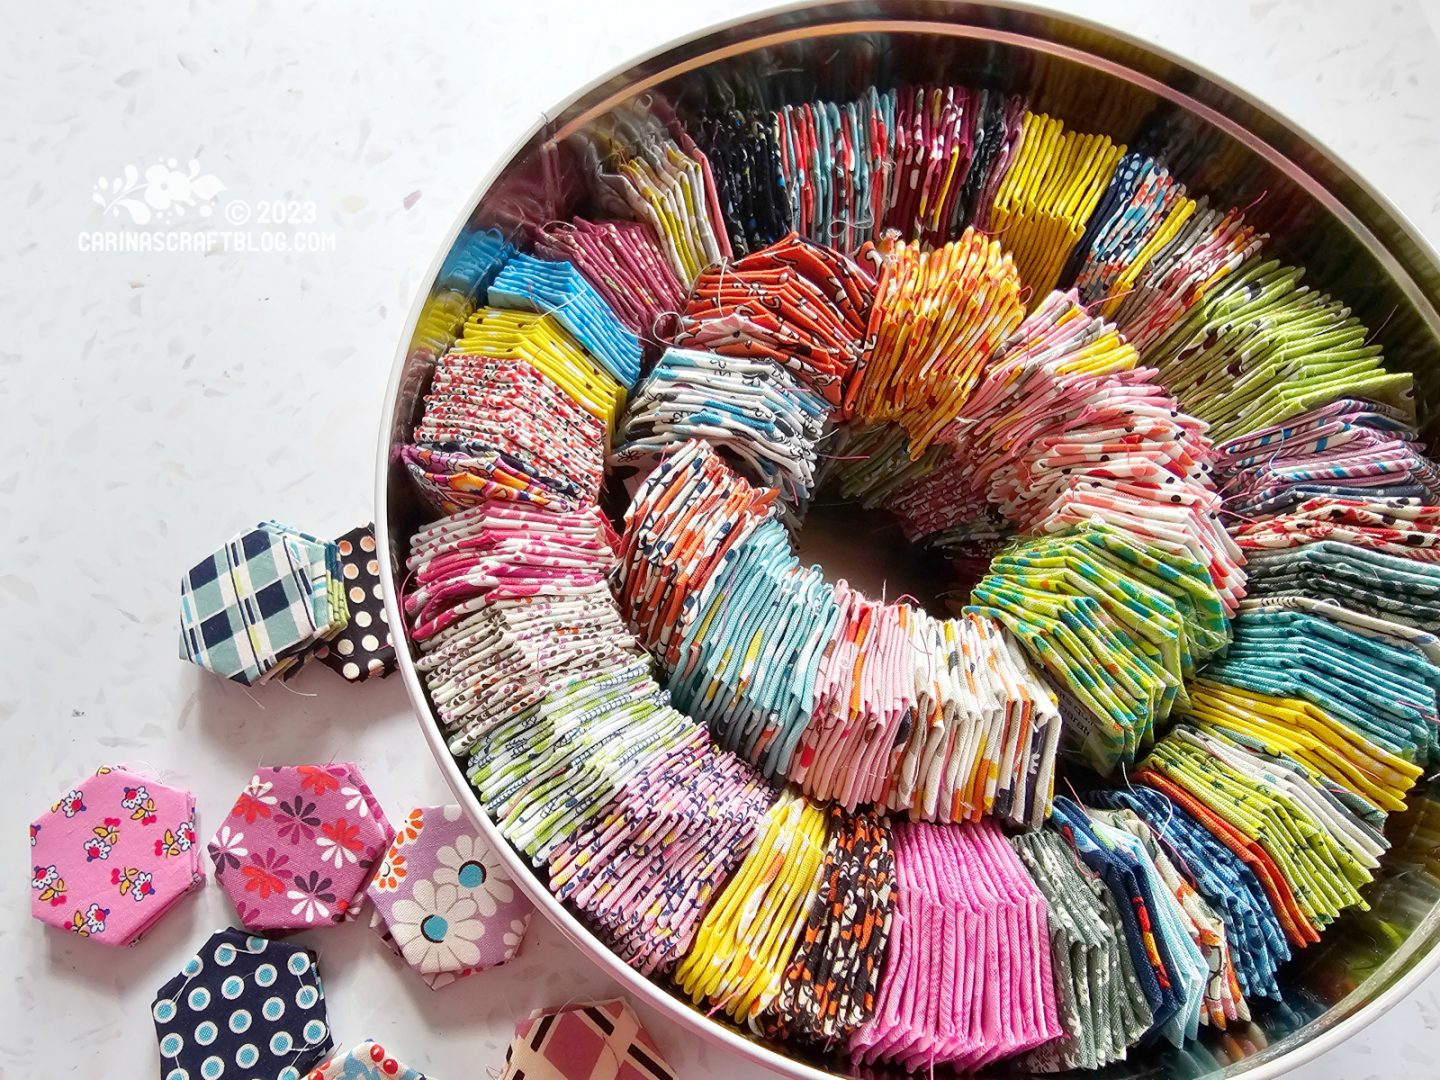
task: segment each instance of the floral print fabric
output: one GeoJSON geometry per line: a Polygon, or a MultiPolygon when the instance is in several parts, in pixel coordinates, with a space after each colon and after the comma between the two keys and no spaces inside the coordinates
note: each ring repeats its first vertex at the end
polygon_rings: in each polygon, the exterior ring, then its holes
{"type": "Polygon", "coordinates": [[[371,924],[398,955],[407,961],[434,990],[471,973],[505,963],[518,952],[534,907],[518,888],[492,849],[465,819],[458,804],[416,808],[410,811],[395,837],[367,891],[373,905],[371,924]]]}
{"type": "Polygon", "coordinates": [[[182,896],[204,884],[204,874],[195,837],[195,801],[190,792],[167,785],[122,767],[103,767],[67,791],[30,827],[32,915],[42,922],[107,945],[131,946],[182,896]]]}
{"type": "Polygon", "coordinates": [[[367,881],[395,833],[355,764],[338,764],[264,767],[255,774],[208,845],[217,879],[234,903],[243,925],[252,930],[296,930],[349,921],[357,916],[367,881]]]}

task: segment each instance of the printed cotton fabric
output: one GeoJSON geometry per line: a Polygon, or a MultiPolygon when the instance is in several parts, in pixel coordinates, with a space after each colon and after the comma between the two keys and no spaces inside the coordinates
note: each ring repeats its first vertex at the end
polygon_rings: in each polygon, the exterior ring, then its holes
{"type": "Polygon", "coordinates": [[[373,677],[385,678],[396,669],[396,656],[384,604],[383,588],[380,581],[373,522],[353,529],[336,540],[340,558],[341,576],[350,615],[349,621],[336,635],[317,650],[316,658],[349,682],[360,682],[373,677]]]}
{"type": "Polygon", "coordinates": [[[179,656],[224,678],[250,686],[291,674],[313,656],[313,646],[334,636],[348,621],[348,610],[339,582],[340,570],[337,546],[268,520],[239,535],[191,568],[182,579],[180,589],[181,625],[179,656]]]}
{"type": "Polygon", "coordinates": [[[231,898],[245,927],[258,930],[296,930],[349,921],[357,916],[370,875],[395,834],[355,764],[262,767],[244,789],[208,846],[218,882],[231,898]]]}
{"type": "Polygon", "coordinates": [[[621,998],[596,1004],[539,1011],[517,1025],[515,1037],[507,1053],[501,1080],[674,1080],[675,1075],[627,1002],[621,998]]]}
{"type": "Polygon", "coordinates": [[[412,808],[402,823],[366,892],[372,903],[371,927],[436,990],[468,974],[503,964],[516,956],[534,910],[487,842],[476,833],[456,804],[412,808]]]}
{"type": "Polygon", "coordinates": [[[424,1074],[399,1062],[384,1047],[371,1039],[337,1055],[309,1073],[305,1080],[427,1080],[424,1074]]]}
{"type": "Polygon", "coordinates": [[[190,792],[160,782],[123,767],[103,767],[61,796],[46,813],[30,825],[32,915],[41,921],[103,944],[120,946],[133,945],[181,897],[205,883],[195,836],[195,801],[190,792]]]}
{"type": "Polygon", "coordinates": [[[215,932],[179,973],[159,988],[151,1009],[158,1039],[161,1080],[215,1080],[227,1076],[298,1080],[308,1070],[325,1059],[333,1047],[322,986],[313,954],[300,946],[269,940],[233,928],[215,932]]]}

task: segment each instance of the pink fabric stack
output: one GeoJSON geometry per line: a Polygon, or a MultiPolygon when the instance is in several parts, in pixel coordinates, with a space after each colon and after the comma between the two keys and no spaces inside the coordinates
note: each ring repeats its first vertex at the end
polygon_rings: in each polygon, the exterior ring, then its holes
{"type": "Polygon", "coordinates": [[[897,899],[875,1016],[850,1039],[851,1053],[863,1062],[893,1061],[916,1073],[946,1064],[963,1073],[1033,1048],[1065,1034],[1057,1014],[1045,902],[997,826],[989,822],[949,827],[907,821],[894,824],[897,899]]]}

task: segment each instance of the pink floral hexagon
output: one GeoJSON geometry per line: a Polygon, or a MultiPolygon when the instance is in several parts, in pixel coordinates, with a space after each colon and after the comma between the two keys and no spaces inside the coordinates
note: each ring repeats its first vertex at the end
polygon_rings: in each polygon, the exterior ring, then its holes
{"type": "Polygon", "coordinates": [[[355,919],[363,903],[365,886],[395,833],[356,765],[342,764],[263,767],[253,775],[208,846],[217,881],[230,897],[244,926],[252,930],[282,931],[321,927],[355,919]]]}
{"type": "Polygon", "coordinates": [[[123,766],[103,767],[68,790],[30,827],[32,914],[41,921],[106,945],[133,945],[179,899],[205,882],[195,830],[195,801],[190,792],[160,782],[123,766]]]}
{"type": "Polygon", "coordinates": [[[519,889],[492,848],[464,817],[460,805],[414,807],[407,815],[367,891],[373,907],[370,924],[396,953],[409,963],[434,990],[467,975],[506,963],[516,955],[534,910],[529,898],[519,889]]]}

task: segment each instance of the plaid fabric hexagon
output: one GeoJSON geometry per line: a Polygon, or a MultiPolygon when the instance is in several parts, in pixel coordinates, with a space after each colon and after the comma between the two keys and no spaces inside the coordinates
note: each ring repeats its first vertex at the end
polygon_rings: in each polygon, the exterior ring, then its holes
{"type": "Polygon", "coordinates": [[[305,1080],[426,1080],[424,1074],[397,1061],[379,1044],[370,1039],[331,1059],[308,1074],[305,1080]]]}
{"type": "Polygon", "coordinates": [[[103,767],[66,792],[46,813],[30,825],[32,914],[41,921],[101,943],[120,946],[133,944],[181,897],[205,882],[195,835],[195,800],[189,791],[167,785],[122,767],[103,767]]]}
{"type": "Polygon", "coordinates": [[[593,1004],[537,1011],[517,1025],[515,1036],[507,1052],[501,1080],[675,1080],[675,1076],[627,1001],[622,998],[593,1004]]]}
{"type": "Polygon", "coordinates": [[[181,621],[179,656],[228,679],[252,686],[291,671],[313,654],[313,646],[336,635],[349,619],[341,577],[338,546],[268,520],[237,536],[191,568],[182,579],[180,589],[181,621]]]}
{"type": "Polygon", "coordinates": [[[161,1080],[215,1080],[227,1076],[295,1080],[327,1057],[333,1048],[323,990],[314,955],[300,946],[261,938],[233,928],[215,932],[182,970],[159,989],[151,1007],[158,1040],[161,1080]]]}
{"type": "Polygon", "coordinates": [[[467,821],[458,805],[413,808],[401,825],[367,893],[373,904],[371,924],[397,954],[407,961],[435,990],[473,972],[501,965],[516,955],[535,908],[514,882],[492,849],[467,821]]]}
{"type": "Polygon", "coordinates": [[[329,925],[357,918],[368,879],[395,834],[356,765],[348,763],[316,765],[262,767],[252,778],[208,846],[217,880],[229,895],[244,926],[253,930],[294,930],[329,925]]]}

